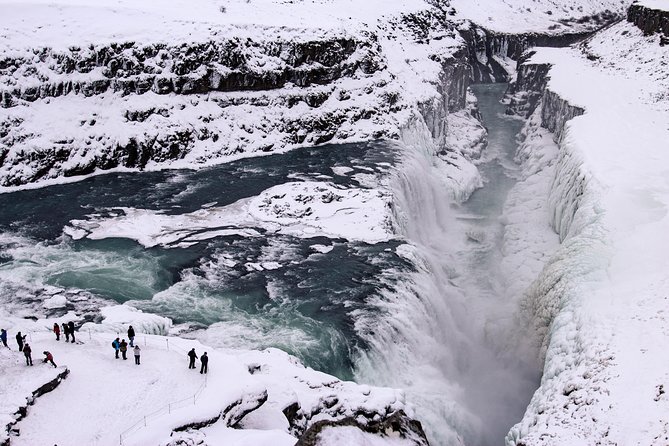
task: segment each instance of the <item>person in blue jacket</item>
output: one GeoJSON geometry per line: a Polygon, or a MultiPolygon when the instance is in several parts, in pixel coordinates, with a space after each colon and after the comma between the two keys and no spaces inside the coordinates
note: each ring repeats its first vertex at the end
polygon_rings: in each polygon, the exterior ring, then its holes
{"type": "Polygon", "coordinates": [[[115,351],[115,358],[118,359],[119,359],[120,344],[120,341],[118,337],[112,342],[112,346],[114,347],[115,351]]]}
{"type": "Polygon", "coordinates": [[[5,347],[9,348],[7,344],[7,333],[5,329],[1,329],[0,332],[0,340],[5,347]]]}

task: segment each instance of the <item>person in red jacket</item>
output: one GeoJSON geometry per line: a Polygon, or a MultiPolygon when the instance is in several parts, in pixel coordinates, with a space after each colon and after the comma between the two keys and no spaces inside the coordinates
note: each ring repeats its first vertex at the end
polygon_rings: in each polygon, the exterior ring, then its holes
{"type": "Polygon", "coordinates": [[[56,340],[59,341],[60,337],[60,326],[57,324],[59,323],[54,323],[53,330],[56,336],[56,340]]]}
{"type": "Polygon", "coordinates": [[[46,356],[45,357],[43,361],[44,363],[49,362],[53,365],[54,368],[57,367],[53,359],[53,357],[51,353],[47,351],[45,351],[42,353],[46,356]]]}

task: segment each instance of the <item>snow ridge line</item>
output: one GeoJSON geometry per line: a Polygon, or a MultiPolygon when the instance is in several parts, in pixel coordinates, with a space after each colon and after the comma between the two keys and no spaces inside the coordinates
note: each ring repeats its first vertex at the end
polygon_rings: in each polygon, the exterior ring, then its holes
{"type": "Polygon", "coordinates": [[[7,434],[7,438],[4,442],[0,443],[0,446],[10,446],[11,442],[11,434],[14,426],[24,419],[28,414],[28,406],[35,404],[35,399],[56,389],[64,379],[66,379],[69,374],[69,369],[67,368],[57,375],[54,379],[44,384],[32,392],[32,397],[26,399],[26,405],[18,408],[18,409],[15,413],[16,418],[13,422],[9,423],[4,427],[7,434]]]}

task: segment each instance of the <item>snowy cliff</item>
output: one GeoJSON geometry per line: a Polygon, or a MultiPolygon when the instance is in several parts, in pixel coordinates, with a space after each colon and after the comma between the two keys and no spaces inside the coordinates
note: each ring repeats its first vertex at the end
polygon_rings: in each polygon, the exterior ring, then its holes
{"type": "MultiPolygon", "coordinates": [[[[560,245],[524,297],[527,322],[533,325],[545,359],[543,378],[522,421],[509,432],[507,444],[521,445],[604,444],[666,444],[666,419],[669,407],[663,390],[667,377],[664,365],[668,357],[660,346],[665,342],[663,309],[667,291],[667,258],[660,246],[666,241],[668,193],[664,163],[669,132],[666,70],[655,69],[667,65],[667,53],[661,49],[662,36],[645,34],[630,22],[620,22],[596,34],[574,48],[559,50],[537,49],[521,68],[523,85],[545,85],[542,91],[530,91],[525,97],[541,93],[536,118],[552,133],[558,145],[554,178],[546,198],[550,206],[551,224],[560,237],[560,245]]],[[[635,5],[630,10],[630,20],[635,20],[635,5]]]]}

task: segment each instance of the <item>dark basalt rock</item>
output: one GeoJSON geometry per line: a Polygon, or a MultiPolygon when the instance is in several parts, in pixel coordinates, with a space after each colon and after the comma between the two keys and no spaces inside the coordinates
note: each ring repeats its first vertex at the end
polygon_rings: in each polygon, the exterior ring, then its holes
{"type": "Polygon", "coordinates": [[[599,29],[620,19],[619,15],[611,12],[605,12],[590,19],[593,23],[593,31],[569,32],[559,34],[529,33],[515,34],[494,32],[473,24],[465,28],[458,30],[467,44],[468,58],[470,69],[470,79],[472,83],[508,82],[508,72],[494,59],[495,55],[509,58],[518,61],[527,49],[535,46],[546,47],[564,47],[575,43],[587,37],[599,29]],[[479,60],[478,54],[486,55],[483,60],[479,60]]]}
{"type": "Polygon", "coordinates": [[[380,50],[376,42],[350,38],[332,38],[319,41],[294,41],[258,42],[235,38],[226,40],[213,40],[201,43],[185,43],[173,46],[162,44],[139,45],[134,42],[115,43],[105,46],[92,45],[85,49],[72,47],[66,52],[58,52],[50,48],[35,49],[33,58],[0,58],[0,76],[15,76],[37,81],[38,85],[23,88],[6,86],[0,92],[0,108],[12,107],[20,101],[32,102],[40,98],[55,97],[72,93],[92,96],[111,91],[123,94],[143,94],[150,91],[160,94],[172,93],[192,94],[222,91],[266,90],[280,88],[290,81],[298,86],[329,83],[343,76],[348,76],[359,70],[367,75],[384,68],[378,56],[380,50]],[[273,59],[280,68],[264,69],[254,66],[253,61],[260,57],[273,59]],[[55,75],[68,74],[74,78],[66,81],[50,81],[49,71],[55,75]],[[89,73],[93,79],[77,80],[76,74],[89,73]],[[361,54],[353,57],[359,49],[361,54]]]}
{"type": "Polygon", "coordinates": [[[295,446],[317,446],[320,444],[319,437],[325,428],[342,427],[355,427],[365,432],[385,437],[399,438],[411,441],[414,446],[430,446],[422,427],[421,423],[408,417],[402,410],[400,410],[384,418],[379,421],[375,421],[365,424],[358,422],[356,418],[349,417],[333,421],[325,420],[314,423],[298,440],[295,446]]]}
{"type": "Polygon", "coordinates": [[[266,390],[255,394],[245,394],[239,399],[233,402],[219,413],[210,418],[188,423],[177,427],[172,430],[175,432],[182,432],[191,429],[200,429],[212,425],[220,420],[224,420],[227,427],[236,427],[243,418],[249,413],[259,408],[267,401],[268,395],[266,390]]]}
{"type": "Polygon", "coordinates": [[[669,11],[655,9],[649,8],[639,4],[632,4],[628,9],[627,16],[627,20],[633,23],[647,35],[658,33],[663,34],[660,41],[660,45],[669,43],[669,11]]]}

